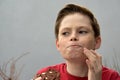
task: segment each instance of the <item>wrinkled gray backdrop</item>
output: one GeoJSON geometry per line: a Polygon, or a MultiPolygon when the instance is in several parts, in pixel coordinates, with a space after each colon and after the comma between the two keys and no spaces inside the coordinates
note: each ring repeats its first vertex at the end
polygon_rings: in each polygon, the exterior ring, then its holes
{"type": "Polygon", "coordinates": [[[46,66],[51,65],[65,61],[61,58],[61,57],[55,46],[54,27],[54,23],[58,12],[65,4],[70,3],[74,3],[82,5],[89,8],[95,15],[96,16],[101,27],[102,43],[101,48],[97,51],[102,54],[109,64],[112,64],[114,54],[116,53],[118,57],[119,56],[120,50],[120,6],[120,0],[0,0],[0,65],[1,65],[9,60],[13,57],[16,58],[25,53],[30,53],[19,60],[16,65],[17,65],[18,71],[21,66],[24,65],[24,67],[21,75],[20,76],[20,80],[30,80],[36,72],[39,69],[46,66]]]}

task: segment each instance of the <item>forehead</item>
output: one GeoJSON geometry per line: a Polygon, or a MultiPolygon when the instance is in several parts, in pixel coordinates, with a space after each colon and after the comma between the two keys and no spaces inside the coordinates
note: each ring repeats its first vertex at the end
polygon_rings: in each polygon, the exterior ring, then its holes
{"type": "Polygon", "coordinates": [[[60,30],[65,28],[69,28],[82,27],[92,28],[91,25],[89,17],[85,15],[78,13],[74,13],[76,14],[72,14],[65,16],[61,22],[60,26],[60,30]]]}

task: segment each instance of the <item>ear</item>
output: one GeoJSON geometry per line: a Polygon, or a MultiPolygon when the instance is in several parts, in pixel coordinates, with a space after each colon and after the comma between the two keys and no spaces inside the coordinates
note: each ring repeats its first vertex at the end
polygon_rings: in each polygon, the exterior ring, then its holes
{"type": "Polygon", "coordinates": [[[56,41],[56,47],[59,51],[59,42],[57,38],[56,41]]]}
{"type": "Polygon", "coordinates": [[[96,44],[95,42],[95,49],[99,49],[101,44],[101,36],[98,36],[95,40],[96,44]]]}

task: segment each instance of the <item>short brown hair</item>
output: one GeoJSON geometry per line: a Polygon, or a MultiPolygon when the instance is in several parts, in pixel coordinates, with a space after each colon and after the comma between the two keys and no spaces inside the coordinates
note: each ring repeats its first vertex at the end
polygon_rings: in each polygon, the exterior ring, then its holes
{"type": "Polygon", "coordinates": [[[60,25],[64,17],[71,14],[78,13],[88,16],[91,22],[92,27],[94,32],[94,36],[97,37],[100,35],[100,30],[99,25],[96,19],[92,13],[91,11],[84,7],[78,6],[80,5],[71,4],[67,4],[64,8],[59,11],[56,21],[55,26],[55,34],[56,40],[58,38],[59,30],[60,25]]]}

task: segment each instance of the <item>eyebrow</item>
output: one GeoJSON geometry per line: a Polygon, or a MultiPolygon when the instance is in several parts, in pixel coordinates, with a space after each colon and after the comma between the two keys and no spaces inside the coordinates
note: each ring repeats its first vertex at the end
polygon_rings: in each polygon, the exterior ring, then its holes
{"type": "MultiPolygon", "coordinates": [[[[61,31],[66,30],[70,30],[72,28],[66,27],[62,29],[61,30],[61,31]]],[[[77,29],[87,28],[87,26],[78,26],[77,29]]]]}
{"type": "Polygon", "coordinates": [[[70,30],[70,28],[68,27],[64,28],[60,29],[62,30],[70,30]]]}

